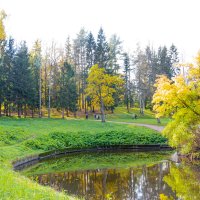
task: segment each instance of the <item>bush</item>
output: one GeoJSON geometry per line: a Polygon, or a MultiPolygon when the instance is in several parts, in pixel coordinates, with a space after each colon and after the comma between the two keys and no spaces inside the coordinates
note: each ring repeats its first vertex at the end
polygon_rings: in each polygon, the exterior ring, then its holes
{"type": "Polygon", "coordinates": [[[26,146],[33,149],[39,149],[47,151],[52,150],[68,148],[78,148],[97,147],[101,146],[120,145],[128,145],[151,144],[161,144],[166,143],[166,138],[157,133],[148,132],[148,130],[144,128],[142,128],[146,131],[138,133],[137,128],[135,129],[137,130],[130,130],[126,129],[122,130],[116,130],[96,133],[78,132],[54,132],[44,136],[34,139],[28,140],[24,142],[25,146],[26,146]]]}

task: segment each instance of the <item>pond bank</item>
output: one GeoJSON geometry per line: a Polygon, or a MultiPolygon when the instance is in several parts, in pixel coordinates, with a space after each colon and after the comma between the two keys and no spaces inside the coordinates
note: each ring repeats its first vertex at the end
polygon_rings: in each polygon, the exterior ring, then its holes
{"type": "Polygon", "coordinates": [[[119,145],[127,144],[125,145],[148,144],[150,145],[155,144],[165,144],[167,140],[155,131],[143,127],[129,126],[125,124],[103,123],[97,123],[84,120],[72,120],[50,119],[22,119],[2,118],[0,121],[1,124],[0,129],[0,175],[1,173],[0,182],[0,199],[53,199],[75,199],[65,194],[56,192],[52,189],[47,187],[43,187],[23,176],[13,171],[12,164],[13,159],[23,163],[22,157],[27,162],[33,160],[37,161],[38,157],[33,155],[38,155],[45,152],[54,150],[54,152],[59,150],[57,149],[75,148],[79,149],[88,148],[95,148],[100,146],[119,145]]]}
{"type": "Polygon", "coordinates": [[[123,152],[130,151],[134,152],[159,151],[166,151],[173,150],[170,146],[163,144],[157,144],[153,145],[122,145],[104,146],[95,148],[75,149],[75,148],[52,151],[39,154],[35,156],[31,156],[15,161],[12,163],[14,170],[19,170],[25,167],[29,166],[38,162],[45,159],[49,158],[53,158],[58,157],[64,155],[69,155],[75,153],[80,153],[87,152],[85,153],[92,152],[123,152]]]}

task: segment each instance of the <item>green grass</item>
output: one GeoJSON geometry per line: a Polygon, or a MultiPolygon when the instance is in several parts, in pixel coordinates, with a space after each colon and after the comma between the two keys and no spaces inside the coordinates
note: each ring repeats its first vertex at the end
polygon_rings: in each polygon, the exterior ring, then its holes
{"type": "Polygon", "coordinates": [[[75,120],[49,119],[27,119],[5,118],[0,118],[0,186],[0,199],[68,199],[70,198],[62,193],[56,193],[53,189],[41,186],[33,182],[19,174],[12,171],[11,162],[20,158],[52,150],[64,148],[72,148],[74,147],[79,148],[92,147],[117,144],[142,144],[163,143],[167,140],[158,133],[152,130],[142,127],[136,127],[131,125],[108,123],[100,123],[99,121],[75,120]]]}
{"type": "Polygon", "coordinates": [[[170,120],[169,118],[161,118],[161,123],[159,124],[157,123],[157,119],[155,118],[155,114],[151,111],[150,110],[146,110],[144,111],[144,115],[141,115],[138,108],[131,108],[129,113],[128,113],[126,108],[124,107],[117,107],[114,111],[114,113],[112,114],[108,114],[106,115],[106,119],[109,121],[125,122],[140,123],[145,124],[149,124],[161,126],[165,126],[170,120]],[[133,119],[133,114],[137,114],[137,119],[133,119]]]}
{"type": "Polygon", "coordinates": [[[34,199],[38,200],[45,199],[51,200],[60,199],[73,199],[72,197],[68,197],[66,194],[57,192],[52,189],[53,188],[45,187],[41,186],[18,173],[12,171],[10,167],[4,163],[5,164],[0,164],[0,172],[1,176],[0,177],[0,186],[1,184],[0,191],[0,199],[5,200],[17,200],[22,199],[20,200],[29,199],[34,199]]]}

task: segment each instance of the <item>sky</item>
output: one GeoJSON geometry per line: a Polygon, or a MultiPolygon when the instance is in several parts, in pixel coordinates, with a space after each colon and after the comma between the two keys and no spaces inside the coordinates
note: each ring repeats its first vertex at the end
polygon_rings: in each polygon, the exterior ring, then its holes
{"type": "Polygon", "coordinates": [[[133,52],[136,48],[137,42],[143,47],[149,44],[156,48],[160,45],[167,45],[168,48],[173,42],[177,47],[179,52],[180,60],[184,62],[190,62],[197,54],[200,49],[200,24],[199,26],[200,15],[199,8],[200,4],[200,0],[0,0],[0,9],[4,9],[8,16],[5,21],[5,25],[7,36],[11,36],[18,41],[25,40],[30,48],[36,39],[42,40],[44,45],[49,44],[54,40],[60,44],[64,44],[69,34],[71,38],[75,38],[82,26],[87,30],[92,32],[96,38],[99,29],[102,25],[107,38],[116,33],[121,39],[126,51],[133,52]]]}

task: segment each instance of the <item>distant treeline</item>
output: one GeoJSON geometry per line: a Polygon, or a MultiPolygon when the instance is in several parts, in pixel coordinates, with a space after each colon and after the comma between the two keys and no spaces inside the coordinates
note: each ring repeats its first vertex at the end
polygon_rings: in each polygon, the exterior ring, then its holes
{"type": "Polygon", "coordinates": [[[126,105],[127,109],[134,106],[139,106],[142,114],[145,107],[151,108],[151,102],[154,91],[154,85],[157,75],[165,74],[170,78],[179,73],[173,65],[179,61],[177,49],[172,43],[171,47],[161,46],[156,50],[151,46],[147,46],[144,50],[138,46],[136,51],[131,54],[124,51],[122,43],[120,39],[117,35],[112,35],[108,41],[101,27],[96,40],[92,33],[81,29],[76,38],[72,40],[68,37],[63,48],[59,48],[57,44],[53,41],[48,48],[41,47],[41,41],[37,40],[29,52],[25,41],[21,41],[20,45],[16,46],[13,38],[5,39],[0,39],[0,115],[10,116],[14,114],[19,116],[36,115],[43,117],[46,110],[50,118],[52,108],[62,113],[62,116],[79,111],[89,112],[95,109],[92,103],[92,96],[87,96],[86,92],[88,75],[91,67],[96,63],[101,68],[105,69],[107,74],[112,75],[118,75],[124,79],[124,86],[118,89],[114,96],[114,105],[105,109],[112,110],[119,105],[126,105]]]}

